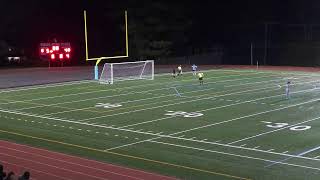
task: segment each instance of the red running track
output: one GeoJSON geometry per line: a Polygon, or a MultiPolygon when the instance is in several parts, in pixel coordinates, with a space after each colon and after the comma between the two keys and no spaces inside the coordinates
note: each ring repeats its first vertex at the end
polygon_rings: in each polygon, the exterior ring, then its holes
{"type": "Polygon", "coordinates": [[[42,149],[0,140],[0,163],[4,165],[6,171],[13,171],[17,174],[21,174],[25,171],[30,171],[32,180],[176,180],[176,178],[169,177],[134,169],[119,166],[86,159],[78,157],[50,151],[42,149]]]}

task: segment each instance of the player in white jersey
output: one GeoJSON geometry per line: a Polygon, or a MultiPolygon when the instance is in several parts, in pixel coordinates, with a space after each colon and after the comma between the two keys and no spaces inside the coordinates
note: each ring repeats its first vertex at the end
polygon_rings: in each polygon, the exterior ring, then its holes
{"type": "Polygon", "coordinates": [[[288,80],[286,84],[285,92],[286,96],[286,99],[290,99],[290,86],[291,82],[288,80]]]}
{"type": "Polygon", "coordinates": [[[197,71],[197,67],[194,63],[191,67],[192,67],[192,71],[194,76],[196,75],[197,71]]]}
{"type": "Polygon", "coordinates": [[[178,76],[181,75],[182,75],[182,68],[180,64],[178,67],[178,76]]]}

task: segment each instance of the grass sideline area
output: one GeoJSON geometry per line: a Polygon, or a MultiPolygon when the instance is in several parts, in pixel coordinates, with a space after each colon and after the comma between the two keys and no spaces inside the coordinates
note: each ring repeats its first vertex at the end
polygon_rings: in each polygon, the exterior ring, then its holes
{"type": "Polygon", "coordinates": [[[0,138],[97,160],[145,170],[185,179],[219,179],[296,180],[304,179],[317,180],[320,174],[320,114],[318,110],[320,106],[320,74],[303,72],[283,71],[228,70],[218,69],[204,71],[204,85],[200,86],[197,78],[190,73],[174,78],[169,74],[156,75],[153,81],[145,80],[116,82],[112,85],[102,85],[93,81],[82,81],[0,90],[0,138]],[[285,85],[288,79],[292,82],[290,100],[285,99],[285,85]]]}

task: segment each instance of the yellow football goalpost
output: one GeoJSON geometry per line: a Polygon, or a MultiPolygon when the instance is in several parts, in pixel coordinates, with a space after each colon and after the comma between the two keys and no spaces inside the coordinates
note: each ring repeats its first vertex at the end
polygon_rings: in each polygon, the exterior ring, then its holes
{"type": "Polygon", "coordinates": [[[85,39],[86,57],[86,61],[96,61],[96,64],[94,68],[95,79],[97,80],[98,78],[98,65],[102,60],[113,59],[121,58],[125,58],[129,57],[128,42],[128,26],[127,15],[127,11],[125,11],[125,24],[126,48],[126,53],[125,55],[113,56],[101,57],[97,57],[89,58],[88,41],[87,23],[87,14],[85,9],[84,11],[84,17],[85,39]]]}

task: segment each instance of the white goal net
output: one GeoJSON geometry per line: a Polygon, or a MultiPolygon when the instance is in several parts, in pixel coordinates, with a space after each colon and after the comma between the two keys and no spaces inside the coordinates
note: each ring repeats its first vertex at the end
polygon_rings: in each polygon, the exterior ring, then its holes
{"type": "Polygon", "coordinates": [[[152,60],[149,60],[145,61],[128,62],[118,63],[105,63],[99,79],[99,82],[105,84],[113,84],[114,82],[128,80],[133,80],[142,79],[153,80],[154,78],[154,61],[152,60]]]}

